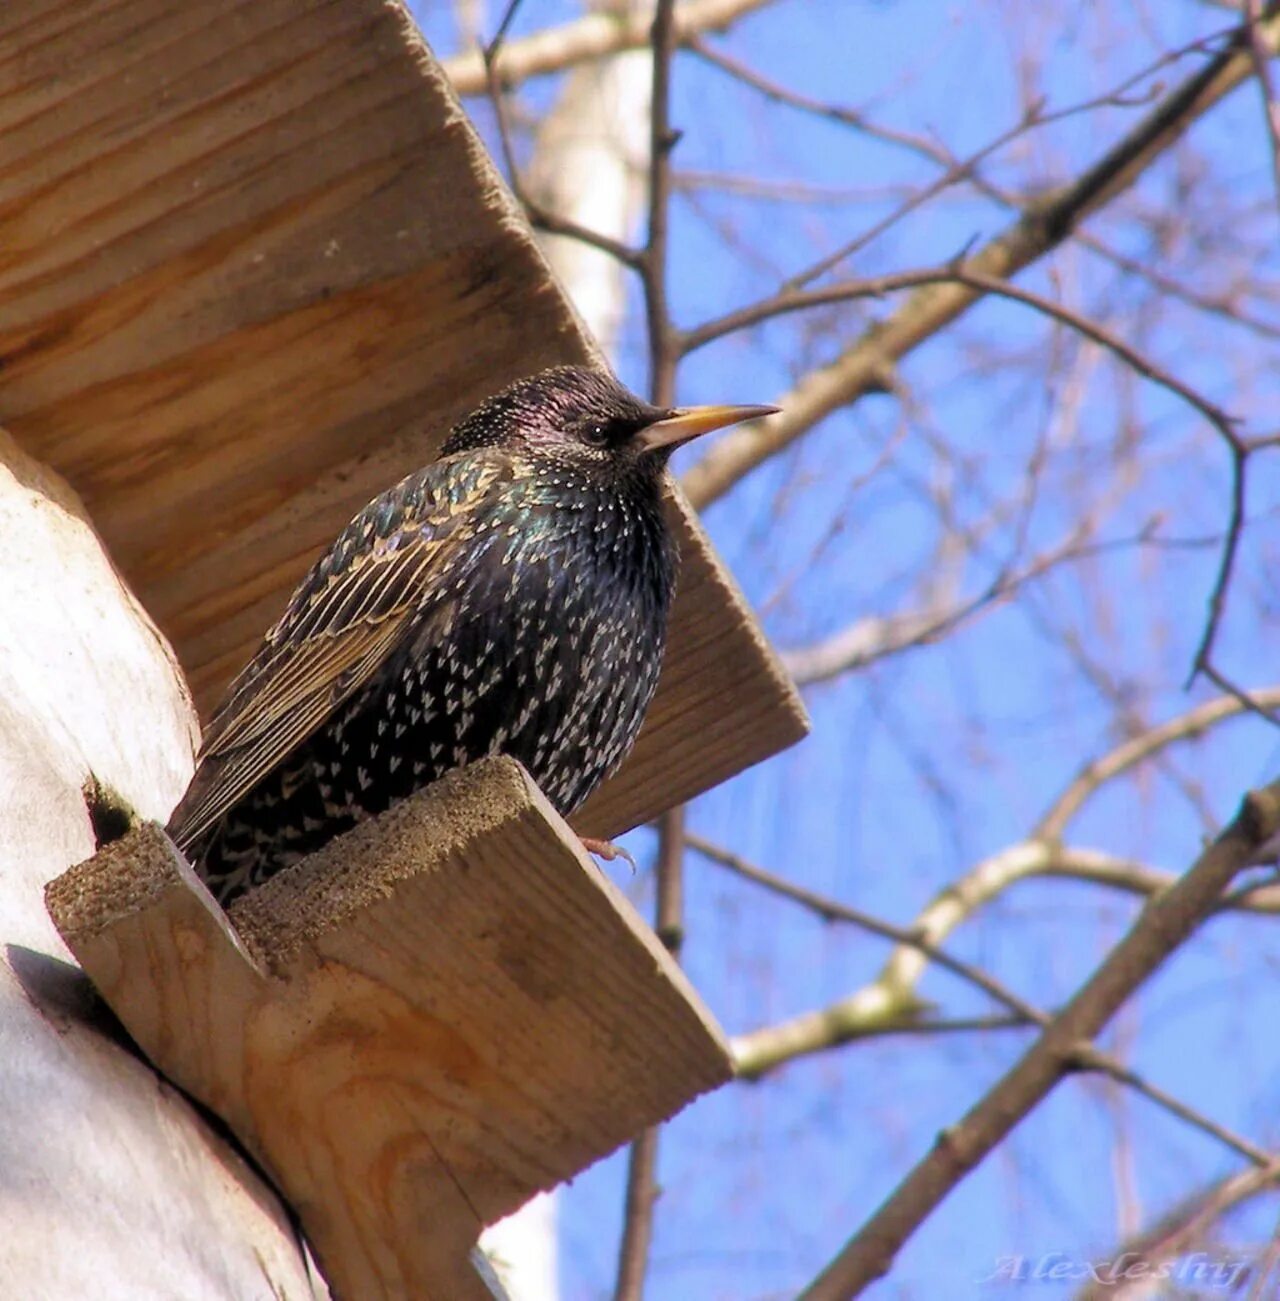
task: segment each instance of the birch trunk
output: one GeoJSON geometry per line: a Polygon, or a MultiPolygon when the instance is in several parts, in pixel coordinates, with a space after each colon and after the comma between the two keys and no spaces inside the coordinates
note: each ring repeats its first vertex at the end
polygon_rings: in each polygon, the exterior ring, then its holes
{"type": "Polygon", "coordinates": [[[260,1178],[176,1091],[133,1053],[64,948],[44,909],[43,884],[96,847],[81,788],[91,775],[114,788],[144,816],[165,818],[191,772],[196,720],[169,648],[112,569],[74,493],[0,433],[0,940],[0,1277],[4,1295],[35,1301],[84,1297],[138,1301],[143,1298],[310,1298],[324,1291],[313,1283],[279,1202],[260,1178]]]}

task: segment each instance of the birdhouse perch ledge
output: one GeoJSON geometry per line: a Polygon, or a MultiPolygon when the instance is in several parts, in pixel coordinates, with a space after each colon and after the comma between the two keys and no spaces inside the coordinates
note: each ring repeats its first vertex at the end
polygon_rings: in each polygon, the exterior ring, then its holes
{"type": "Polygon", "coordinates": [[[515,761],[499,757],[463,769],[337,839],[222,912],[159,826],[143,823],[48,885],[47,905],[66,942],[141,1048],[162,1072],[222,1116],[294,1205],[337,1297],[491,1299],[495,1287],[472,1257],[481,1230],[731,1076],[725,1039],[669,955],[515,761]]]}

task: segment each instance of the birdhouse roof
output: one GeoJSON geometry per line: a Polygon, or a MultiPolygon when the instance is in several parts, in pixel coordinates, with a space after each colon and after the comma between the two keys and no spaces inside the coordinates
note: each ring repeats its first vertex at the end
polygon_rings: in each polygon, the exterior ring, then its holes
{"type": "MultiPolygon", "coordinates": [[[[0,16],[0,274],[0,420],[26,449],[61,473],[81,495],[114,561],[173,645],[205,717],[317,554],[368,498],[433,457],[452,421],[509,380],[552,364],[593,359],[594,352],[438,67],[397,0],[206,0],[118,0],[111,4],[8,0],[0,16]]],[[[685,562],[659,694],[633,756],[577,819],[584,832],[614,835],[799,739],[806,723],[794,691],[695,519],[675,495],[685,562]]]]}

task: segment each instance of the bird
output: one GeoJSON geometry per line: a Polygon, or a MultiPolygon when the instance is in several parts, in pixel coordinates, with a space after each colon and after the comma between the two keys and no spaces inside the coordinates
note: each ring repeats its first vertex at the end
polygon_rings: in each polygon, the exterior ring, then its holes
{"type": "MultiPolygon", "coordinates": [[[[703,433],[775,412],[762,405],[666,407],[643,401],[602,368],[562,365],[525,377],[496,393],[452,428],[437,459],[380,494],[359,512],[312,567],[211,718],[189,787],[171,816],[166,830],[223,907],[347,830],[459,767],[493,754],[518,759],[560,815],[571,816],[631,749],[657,685],[678,569],[678,551],[661,503],[666,466],[672,451],[703,433]]],[[[607,842],[586,841],[587,848],[609,856],[607,842]]]]}

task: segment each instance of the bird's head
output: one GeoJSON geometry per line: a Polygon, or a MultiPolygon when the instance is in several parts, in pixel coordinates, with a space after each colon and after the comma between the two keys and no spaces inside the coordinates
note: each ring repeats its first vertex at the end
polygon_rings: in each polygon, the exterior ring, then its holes
{"type": "Polygon", "coordinates": [[[578,366],[550,368],[513,384],[492,397],[456,426],[441,451],[444,455],[489,446],[508,447],[563,463],[567,462],[605,474],[651,472],[656,478],[673,450],[705,432],[776,412],[771,406],[711,406],[664,408],[642,401],[604,371],[578,366]]]}

